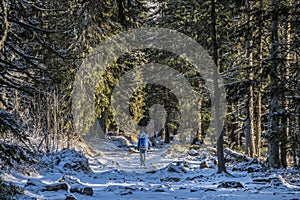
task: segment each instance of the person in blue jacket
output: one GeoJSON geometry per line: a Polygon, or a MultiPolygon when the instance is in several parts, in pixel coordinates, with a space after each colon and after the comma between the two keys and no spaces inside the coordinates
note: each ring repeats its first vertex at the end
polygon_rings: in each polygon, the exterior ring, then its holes
{"type": "Polygon", "coordinates": [[[137,149],[139,150],[140,154],[140,165],[142,166],[146,166],[146,154],[148,149],[150,145],[151,144],[147,134],[143,132],[142,132],[139,137],[138,140],[137,149]]]}

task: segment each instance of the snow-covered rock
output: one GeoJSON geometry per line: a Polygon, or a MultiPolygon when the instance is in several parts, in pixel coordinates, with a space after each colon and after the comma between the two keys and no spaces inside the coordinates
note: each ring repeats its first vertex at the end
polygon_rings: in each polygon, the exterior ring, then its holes
{"type": "Polygon", "coordinates": [[[42,168],[46,167],[46,169],[53,171],[63,172],[68,171],[84,172],[85,173],[90,172],[91,170],[89,166],[88,159],[83,153],[75,150],[67,149],[65,148],[58,152],[52,154],[48,156],[43,156],[41,159],[39,164],[40,164],[42,168]]]}
{"type": "Polygon", "coordinates": [[[247,171],[249,173],[258,172],[263,171],[264,167],[263,165],[265,165],[257,159],[256,158],[254,159],[249,162],[240,162],[236,164],[233,165],[232,168],[233,171],[247,171]]]}
{"type": "Polygon", "coordinates": [[[244,187],[240,182],[236,181],[227,181],[220,183],[218,187],[221,188],[244,188],[244,187]]]}
{"type": "Polygon", "coordinates": [[[200,154],[196,151],[198,150],[192,149],[187,153],[191,156],[197,156],[200,154]]]}

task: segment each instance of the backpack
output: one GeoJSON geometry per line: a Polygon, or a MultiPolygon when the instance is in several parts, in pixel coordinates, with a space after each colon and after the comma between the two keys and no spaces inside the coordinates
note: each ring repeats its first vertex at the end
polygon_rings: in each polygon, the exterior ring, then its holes
{"type": "Polygon", "coordinates": [[[148,147],[148,139],[147,135],[141,135],[143,136],[139,137],[139,148],[142,149],[147,149],[148,147]]]}

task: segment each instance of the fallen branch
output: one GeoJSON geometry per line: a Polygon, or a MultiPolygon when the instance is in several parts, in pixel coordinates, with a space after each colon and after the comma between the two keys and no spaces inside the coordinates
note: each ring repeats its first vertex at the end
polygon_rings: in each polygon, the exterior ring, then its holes
{"type": "Polygon", "coordinates": [[[232,150],[228,148],[225,148],[224,150],[224,154],[225,152],[226,154],[231,156],[239,160],[240,161],[244,161],[248,162],[252,161],[252,158],[248,157],[245,155],[232,150]]]}

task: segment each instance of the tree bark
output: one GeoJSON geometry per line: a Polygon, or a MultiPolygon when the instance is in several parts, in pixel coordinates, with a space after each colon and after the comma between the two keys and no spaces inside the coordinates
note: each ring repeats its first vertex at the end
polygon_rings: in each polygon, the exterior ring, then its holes
{"type": "Polygon", "coordinates": [[[279,144],[278,131],[279,121],[278,117],[279,99],[277,92],[279,87],[278,83],[279,81],[277,77],[278,73],[278,42],[279,44],[278,37],[278,0],[272,0],[271,13],[272,18],[271,35],[271,40],[270,63],[270,76],[271,80],[270,91],[270,101],[269,105],[268,124],[268,135],[267,133],[268,141],[268,163],[270,167],[276,168],[280,168],[279,155],[279,144]]]}
{"type": "MultiPolygon", "coordinates": [[[[299,152],[300,146],[300,108],[300,98],[299,100],[300,94],[300,81],[297,81],[296,88],[296,93],[295,91],[297,97],[296,102],[298,102],[295,109],[295,123],[297,128],[294,133],[293,138],[292,144],[293,156],[294,167],[299,167],[300,165],[300,150],[299,152]]],[[[299,70],[296,76],[296,80],[300,80],[300,72],[299,70]]]]}
{"type": "Polygon", "coordinates": [[[256,154],[259,159],[261,155],[261,135],[262,131],[261,126],[262,122],[261,124],[262,108],[262,95],[260,90],[260,86],[259,88],[257,100],[257,124],[256,128],[257,126],[256,139],[256,154]]]}
{"type": "Polygon", "coordinates": [[[165,143],[169,144],[170,142],[170,129],[169,131],[170,127],[169,129],[168,123],[166,123],[165,128],[165,138],[164,139],[165,143]]]}
{"type": "Polygon", "coordinates": [[[198,112],[199,110],[198,117],[198,124],[197,133],[195,137],[194,139],[193,137],[193,141],[192,144],[196,144],[198,142],[202,140],[202,124],[201,113],[202,103],[202,99],[199,99],[198,102],[198,112]]]}
{"type": "MultiPolygon", "coordinates": [[[[287,91],[288,91],[288,85],[290,73],[290,65],[291,57],[290,53],[291,35],[291,25],[290,20],[291,22],[291,18],[290,7],[287,12],[287,26],[285,35],[286,39],[285,51],[286,53],[285,64],[285,68],[283,74],[282,72],[283,86],[284,90],[282,99],[284,102],[284,107],[285,111],[283,116],[282,119],[282,125],[284,128],[282,131],[281,138],[280,151],[280,155],[281,163],[282,167],[286,168],[288,164],[287,163],[287,148],[290,122],[289,117],[289,99],[286,97],[289,95],[287,91]]],[[[289,2],[289,6],[292,6],[292,2],[290,0],[289,2]]]]}
{"type": "Polygon", "coordinates": [[[217,41],[216,20],[216,5],[215,0],[211,0],[211,28],[212,40],[213,56],[212,56],[216,66],[213,70],[214,70],[214,97],[213,97],[215,101],[214,115],[215,119],[214,118],[215,126],[215,130],[217,137],[217,145],[218,169],[217,173],[228,172],[226,171],[223,147],[224,139],[224,131],[222,130],[221,123],[221,118],[219,108],[219,98],[216,96],[220,95],[219,90],[218,80],[217,76],[218,72],[218,50],[217,41]]]}
{"type": "MultiPolygon", "coordinates": [[[[262,113],[262,93],[261,89],[262,87],[262,83],[260,82],[258,83],[257,92],[257,117],[256,125],[257,123],[256,130],[256,143],[255,141],[256,147],[256,154],[259,159],[261,155],[261,144],[262,124],[262,119],[261,121],[262,113]]],[[[263,72],[263,48],[262,35],[263,33],[261,28],[259,28],[258,31],[259,54],[259,74],[260,76],[263,72]]],[[[259,18],[258,27],[263,27],[263,21],[264,5],[263,0],[260,0],[259,5],[259,18]]]]}
{"type": "Polygon", "coordinates": [[[249,86],[249,90],[248,111],[248,125],[247,127],[248,129],[246,133],[246,154],[253,158],[254,156],[255,148],[254,143],[255,145],[254,138],[254,98],[253,85],[252,87],[254,76],[253,69],[253,61],[252,44],[252,40],[251,23],[252,19],[251,12],[251,8],[249,0],[246,0],[246,17],[247,21],[246,50],[246,56],[248,71],[248,76],[250,84],[249,86]]]}

